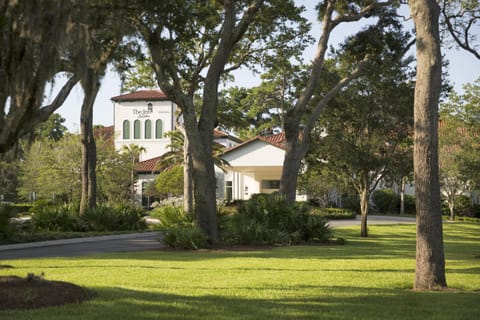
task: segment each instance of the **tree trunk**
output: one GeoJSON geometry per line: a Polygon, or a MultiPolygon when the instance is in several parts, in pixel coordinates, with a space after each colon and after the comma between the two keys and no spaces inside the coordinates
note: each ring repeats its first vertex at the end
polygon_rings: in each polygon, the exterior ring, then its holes
{"type": "Polygon", "coordinates": [[[403,177],[401,178],[400,187],[400,214],[403,215],[405,214],[405,177],[403,177]]]}
{"type": "Polygon", "coordinates": [[[368,207],[369,194],[367,190],[368,190],[368,186],[361,190],[360,193],[360,198],[361,218],[361,231],[360,236],[363,237],[368,237],[368,230],[367,221],[369,206],[368,207]]]}
{"type": "MultiPolygon", "coordinates": [[[[280,183],[280,187],[279,192],[284,195],[287,201],[292,202],[296,201],[296,189],[298,177],[299,169],[300,171],[301,162],[305,154],[298,145],[297,145],[288,150],[285,154],[282,173],[280,183]]],[[[296,142],[293,144],[297,144],[296,142]]]]}
{"type": "Polygon", "coordinates": [[[296,190],[299,171],[301,166],[301,162],[309,148],[309,139],[310,131],[306,135],[304,132],[301,138],[300,135],[300,121],[299,114],[294,112],[288,112],[288,113],[284,121],[284,127],[286,143],[286,147],[280,184],[279,192],[290,202],[294,202],[296,198],[296,190]]]}
{"type": "Polygon", "coordinates": [[[193,185],[192,166],[192,162],[191,155],[190,146],[188,138],[183,131],[184,135],[184,197],[183,202],[184,212],[187,214],[193,214],[193,185]]]}
{"type": "Polygon", "coordinates": [[[455,220],[455,216],[454,209],[455,205],[454,204],[454,200],[450,202],[449,201],[448,207],[449,205],[450,216],[450,220],[453,221],[455,220]]]}
{"type": "Polygon", "coordinates": [[[81,117],[80,121],[81,135],[82,161],[82,165],[81,169],[82,173],[82,185],[80,207],[80,214],[83,215],[87,209],[96,207],[96,191],[97,187],[96,182],[96,146],[93,131],[93,106],[100,86],[98,75],[92,70],[88,70],[86,78],[82,83],[85,94],[81,110],[81,117]]]}
{"type": "Polygon", "coordinates": [[[427,290],[443,288],[447,287],[445,275],[445,265],[440,197],[438,154],[438,106],[441,87],[441,57],[438,19],[440,9],[435,0],[412,0],[409,2],[411,14],[414,20],[416,29],[417,65],[417,77],[415,91],[414,116],[414,169],[416,192],[417,226],[416,267],[414,289],[419,290],[427,290]]]}
{"type": "MultiPolygon", "coordinates": [[[[205,144],[206,140],[204,139],[198,139],[202,141],[201,147],[192,148],[193,176],[193,185],[195,200],[195,218],[200,228],[208,235],[210,243],[214,244],[219,242],[219,238],[216,208],[216,185],[214,167],[211,151],[212,137],[207,138],[210,142],[205,144]]],[[[200,134],[198,130],[196,135],[198,135],[197,138],[200,138],[200,134]]],[[[211,134],[214,132],[212,127],[211,134]]],[[[193,133],[190,129],[190,135],[193,133]]]]}

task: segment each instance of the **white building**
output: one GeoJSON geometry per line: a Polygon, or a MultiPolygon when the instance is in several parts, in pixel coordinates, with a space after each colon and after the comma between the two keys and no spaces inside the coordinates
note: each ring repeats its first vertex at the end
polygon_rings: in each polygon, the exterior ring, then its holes
{"type": "MultiPolygon", "coordinates": [[[[225,198],[232,200],[245,200],[250,198],[252,194],[263,193],[271,193],[279,190],[285,152],[285,137],[284,132],[267,136],[258,136],[225,151],[222,157],[230,164],[230,167],[224,168],[228,171],[225,175],[225,198]]],[[[306,200],[306,195],[297,194],[297,201],[306,200]]]]}
{"type": "MultiPolygon", "coordinates": [[[[111,98],[114,106],[114,141],[116,150],[121,150],[123,146],[127,146],[134,144],[144,148],[147,150],[140,155],[140,162],[137,168],[139,177],[136,184],[137,196],[137,202],[145,205],[149,204],[142,196],[147,183],[155,179],[158,172],[155,168],[160,158],[160,156],[169,151],[167,147],[170,143],[170,138],[165,137],[165,133],[175,130],[177,107],[172,101],[168,100],[165,94],[159,90],[143,90],[135,92],[117,96],[111,98]]],[[[240,143],[240,139],[219,130],[214,130],[214,142],[220,144],[227,148],[231,148],[240,143]]],[[[219,198],[224,198],[224,173],[218,168],[216,168],[217,188],[217,194],[219,198]]]]}
{"type": "Polygon", "coordinates": [[[175,116],[177,109],[176,105],[167,99],[166,95],[161,90],[142,90],[135,92],[122,95],[111,98],[114,106],[115,148],[119,150],[125,145],[135,144],[144,147],[146,151],[140,155],[140,161],[147,160],[161,155],[167,151],[167,145],[170,144],[170,139],[165,137],[165,133],[175,129],[175,116]]]}

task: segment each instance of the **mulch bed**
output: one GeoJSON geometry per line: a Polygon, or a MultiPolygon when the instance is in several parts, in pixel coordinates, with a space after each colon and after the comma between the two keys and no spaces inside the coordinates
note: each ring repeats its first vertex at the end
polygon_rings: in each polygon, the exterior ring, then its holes
{"type": "Polygon", "coordinates": [[[55,306],[72,303],[79,303],[89,299],[94,295],[89,291],[75,284],[59,281],[50,281],[36,277],[31,277],[23,278],[15,276],[0,276],[0,310],[19,309],[31,309],[51,306],[55,306]]]}

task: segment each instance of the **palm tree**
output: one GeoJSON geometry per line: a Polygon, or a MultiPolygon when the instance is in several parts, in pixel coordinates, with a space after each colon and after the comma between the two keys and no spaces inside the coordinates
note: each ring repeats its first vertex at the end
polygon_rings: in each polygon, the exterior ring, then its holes
{"type": "MultiPolygon", "coordinates": [[[[175,166],[184,165],[184,209],[185,213],[193,213],[193,180],[191,166],[191,156],[189,152],[185,152],[188,148],[188,139],[185,139],[184,127],[178,126],[179,130],[171,131],[164,135],[170,137],[171,143],[166,147],[170,148],[170,151],[162,155],[156,165],[154,170],[159,171],[168,170],[175,166]]],[[[220,156],[223,146],[218,144],[214,144],[214,152],[213,156],[214,164],[225,172],[224,167],[229,166],[228,162],[221,158],[220,156]]]]}
{"type": "Polygon", "coordinates": [[[140,154],[144,152],[147,150],[143,147],[135,144],[132,144],[128,145],[123,145],[121,149],[121,151],[128,155],[130,157],[131,161],[131,199],[132,203],[134,203],[135,195],[135,167],[139,160],[140,154]]]}

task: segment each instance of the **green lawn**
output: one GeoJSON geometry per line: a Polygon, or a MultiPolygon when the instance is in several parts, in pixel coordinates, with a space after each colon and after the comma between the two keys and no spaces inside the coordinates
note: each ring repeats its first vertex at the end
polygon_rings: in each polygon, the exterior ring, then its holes
{"type": "Polygon", "coordinates": [[[147,252],[101,255],[77,258],[40,259],[1,261],[15,268],[0,270],[4,274],[24,276],[30,272],[39,273],[44,272],[47,279],[67,281],[93,289],[96,293],[96,298],[83,304],[24,311],[0,312],[0,319],[149,319],[370,319],[478,319],[480,312],[480,224],[458,223],[445,223],[445,239],[447,263],[447,280],[450,287],[458,289],[445,292],[414,292],[410,290],[414,279],[415,257],[414,225],[371,226],[369,239],[359,239],[359,227],[335,229],[335,235],[347,239],[346,246],[300,246],[238,252],[147,252]]]}

